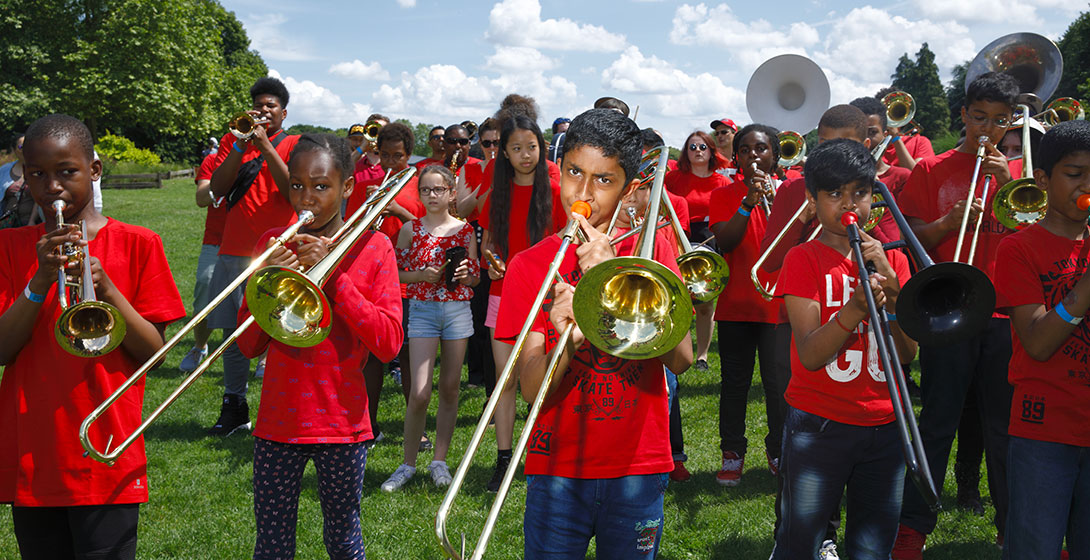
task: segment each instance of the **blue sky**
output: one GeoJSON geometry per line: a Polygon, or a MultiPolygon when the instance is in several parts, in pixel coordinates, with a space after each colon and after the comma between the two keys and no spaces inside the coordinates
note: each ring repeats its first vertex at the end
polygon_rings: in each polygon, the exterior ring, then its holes
{"type": "Polygon", "coordinates": [[[660,130],[671,145],[679,145],[692,130],[706,128],[711,119],[730,117],[740,124],[749,122],[745,104],[745,87],[754,69],[771,56],[787,53],[804,54],[819,63],[831,83],[833,105],[872,93],[887,84],[901,53],[914,54],[925,40],[935,52],[944,82],[952,66],[972,58],[989,41],[1007,33],[1031,30],[1056,40],[1086,4],[1055,0],[925,0],[871,5],[838,1],[721,3],[713,2],[534,0],[473,1],[383,0],[301,2],[297,0],[222,0],[226,8],[235,12],[273,74],[285,80],[292,95],[288,122],[344,127],[377,111],[395,118],[445,125],[469,118],[479,122],[494,112],[503,96],[513,91],[534,97],[541,108],[539,125],[548,126],[556,116],[575,116],[602,95],[615,95],[639,110],[637,123],[660,130]]]}

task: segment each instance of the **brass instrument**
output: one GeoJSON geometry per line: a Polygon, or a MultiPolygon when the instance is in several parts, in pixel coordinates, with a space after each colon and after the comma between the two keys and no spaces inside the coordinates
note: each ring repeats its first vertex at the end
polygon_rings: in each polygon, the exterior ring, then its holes
{"type": "MultiPolygon", "coordinates": [[[[955,251],[954,262],[960,262],[960,256],[962,251],[964,238],[967,231],[969,217],[983,160],[985,156],[985,142],[989,141],[988,136],[979,136],[978,141],[978,147],[973,175],[968,190],[965,209],[959,230],[955,251]]],[[[974,233],[968,254],[967,264],[972,264],[977,243],[979,239],[980,225],[983,220],[983,212],[981,212],[974,227],[974,233]]],[[[985,176],[981,200],[986,202],[991,181],[993,175],[989,174],[985,176]]]]}
{"type": "MultiPolygon", "coordinates": [[[[71,354],[81,357],[94,357],[109,353],[121,345],[126,333],[126,322],[117,308],[111,304],[96,300],[89,248],[86,244],[80,249],[69,243],[65,243],[62,250],[69,262],[58,271],[57,297],[62,313],[55,325],[54,334],[59,346],[71,354]],[[68,282],[66,270],[68,263],[75,263],[81,267],[81,273],[75,282],[68,282]],[[78,296],[70,301],[68,291],[69,287],[73,287],[78,296]]],[[[63,215],[66,203],[57,199],[53,204],[57,229],[65,225],[63,215]]],[[[82,240],[87,241],[86,222],[81,222],[82,240]]]]}
{"type": "Polygon", "coordinates": [[[665,189],[662,190],[662,206],[666,210],[668,222],[673,225],[674,233],[681,253],[677,259],[679,270],[692,299],[701,302],[714,301],[725,288],[729,275],[729,267],[724,258],[718,253],[705,247],[694,248],[687,238],[665,189]]]}
{"type": "Polygon", "coordinates": [[[460,123],[466,130],[467,134],[472,144],[476,142],[478,138],[479,127],[476,122],[470,120],[466,120],[460,123]]]}
{"type": "Polygon", "coordinates": [[[789,130],[778,133],[777,141],[779,145],[780,157],[778,161],[778,165],[784,168],[788,168],[798,164],[805,158],[807,151],[805,140],[799,133],[789,130]]]}
{"type": "Polygon", "coordinates": [[[881,101],[886,108],[887,124],[888,128],[900,128],[911,122],[914,117],[916,112],[916,108],[913,97],[909,93],[902,91],[895,91],[885,95],[881,101]]]}
{"type": "Polygon", "coordinates": [[[1032,176],[1033,168],[1030,137],[1030,108],[1026,105],[1021,105],[1023,117],[1022,132],[1023,166],[1021,178],[1013,180],[999,189],[993,199],[992,210],[997,220],[1006,227],[1013,230],[1021,229],[1038,221],[1044,217],[1047,206],[1047,193],[1037,186],[1032,176]]]}
{"type": "Polygon", "coordinates": [[[799,55],[787,54],[774,57],[761,64],[751,76],[746,88],[746,106],[752,121],[771,125],[781,130],[808,132],[816,127],[821,116],[830,105],[830,89],[828,80],[823,70],[811,60],[799,55]]]}
{"type": "Polygon", "coordinates": [[[1058,86],[1063,72],[1063,56],[1053,41],[1039,34],[1023,32],[1006,35],[994,40],[982,49],[971,62],[966,73],[965,85],[967,90],[972,81],[984,73],[993,71],[1009,74],[1019,83],[1021,92],[1032,94],[1037,100],[1049,98],[1058,86]]]}
{"type": "Polygon", "coordinates": [[[368,121],[364,127],[364,137],[365,143],[373,145],[377,144],[377,137],[383,127],[378,121],[368,121]]]}
{"type": "Polygon", "coordinates": [[[258,126],[269,124],[269,119],[257,119],[248,113],[241,112],[234,115],[228,122],[229,131],[237,138],[245,141],[250,139],[255,132],[258,126]]]}
{"type": "Polygon", "coordinates": [[[1056,99],[1049,104],[1042,113],[1034,116],[1034,118],[1040,117],[1044,120],[1044,125],[1050,128],[1061,122],[1072,120],[1085,120],[1085,112],[1080,102],[1074,98],[1066,97],[1062,97],[1056,99]]]}
{"type": "MultiPolygon", "coordinates": [[[[758,181],[763,185],[761,189],[760,189],[762,193],[759,202],[764,210],[766,215],[770,214],[775,192],[772,185],[766,180],[762,180],[758,181]]],[[[754,174],[752,181],[757,182],[758,180],[755,175],[758,170],[757,162],[751,162],[751,170],[754,174]]]]}
{"type": "Polygon", "coordinates": [[[372,204],[365,203],[357,212],[366,208],[368,214],[342,236],[335,236],[335,247],[323,258],[305,273],[291,268],[276,266],[264,266],[250,277],[245,290],[249,310],[260,327],[273,338],[284,344],[295,347],[309,347],[317,345],[327,338],[332,326],[332,307],[322,287],[336,271],[339,265],[363,234],[369,231],[371,223],[377,219],[382,209],[393,199],[416,172],[415,168],[409,167],[395,175],[377,192],[381,198],[372,204]]]}

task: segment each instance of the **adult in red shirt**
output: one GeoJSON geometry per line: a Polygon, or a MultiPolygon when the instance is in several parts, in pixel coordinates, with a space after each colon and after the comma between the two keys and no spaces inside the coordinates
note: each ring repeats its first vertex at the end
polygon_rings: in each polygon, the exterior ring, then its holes
{"type": "Polygon", "coordinates": [[[441,164],[449,169],[453,168],[459,170],[465,167],[468,174],[471,169],[481,169],[481,160],[470,156],[471,139],[466,128],[459,123],[446,127],[445,134],[446,154],[441,164]]]}
{"type": "Polygon", "coordinates": [[[722,156],[728,161],[728,165],[717,170],[717,172],[731,179],[737,170],[734,165],[733,139],[738,131],[738,127],[732,119],[726,118],[722,118],[711,122],[709,126],[712,129],[717,149],[722,156]]]}
{"type": "Polygon", "coordinates": [[[440,164],[446,159],[447,151],[445,139],[445,127],[435,126],[430,130],[427,143],[431,151],[431,155],[415,164],[415,166],[420,170],[429,165],[440,164]]]}
{"type": "MultiPolygon", "coordinates": [[[[227,135],[221,140],[210,185],[212,194],[217,198],[226,197],[228,211],[217,261],[211,283],[211,292],[219,294],[250,265],[252,248],[262,234],[270,228],[284,226],[296,221],[295,214],[287,200],[287,160],[298,139],[282,129],[290,95],[283,83],[276,78],[262,77],[249,89],[253,103],[250,115],[268,121],[265,125],[256,127],[251,137],[244,140],[227,135]]],[[[219,418],[208,431],[212,435],[226,436],[238,429],[250,429],[249,407],[246,398],[251,363],[233,343],[223,354],[224,374],[224,393],[219,418]]],[[[234,330],[237,326],[237,314],[242,302],[244,283],[232,291],[229,297],[209,315],[209,328],[234,330]]]]}
{"type": "MultiPolygon", "coordinates": [[[[667,190],[686,199],[689,210],[689,238],[692,243],[703,243],[714,237],[708,227],[709,205],[712,190],[730,183],[728,178],[715,172],[729,163],[720,155],[710,136],[703,131],[695,131],[687,138],[679,158],[677,170],[668,173],[665,180],[667,190]]],[[[707,356],[711,343],[715,306],[715,302],[695,304],[696,347],[694,368],[701,371],[707,371],[707,356]]],[[[715,251],[714,239],[708,245],[715,251]]]]}
{"type": "MultiPolygon", "coordinates": [[[[12,504],[13,530],[24,558],[90,557],[105,549],[118,558],[135,558],[139,504],[148,501],[147,463],[142,438],[110,465],[85,457],[78,435],[80,423],[163,345],[166,325],[186,315],[159,237],[152,231],[104,217],[94,208],[92,182],[102,175],[102,163],[94,157],[91,133],[78,119],[65,115],[49,115],[30,124],[24,139],[25,174],[28,190],[46,219],[42,224],[0,230],[0,333],[0,365],[5,367],[0,387],[0,502],[12,504]],[[61,315],[56,280],[67,259],[60,251],[65,242],[89,249],[90,257],[78,267],[91,267],[97,299],[115,307],[128,327],[119,346],[108,354],[77,358],[58,345],[54,331],[61,315]],[[64,227],[57,227],[53,202],[64,202],[64,227]],[[82,222],[87,235],[82,240],[78,224],[82,222]]],[[[141,423],[144,386],[142,379],[89,429],[88,437],[96,449],[105,450],[111,437],[131,433],[141,423]]]]}
{"type": "MultiPolygon", "coordinates": [[[[562,350],[549,395],[533,428],[536,434],[527,453],[526,475],[530,476],[524,522],[525,556],[532,559],[554,554],[568,558],[583,557],[593,536],[599,550],[617,551],[619,555],[645,554],[654,558],[663,532],[662,498],[672,463],[668,439],[667,394],[663,366],[682,373],[692,362],[692,348],[687,336],[678,346],[658,358],[637,361],[613,357],[590,345],[577,325],[568,346],[562,350]]],[[[598,108],[575,117],[566,135],[561,191],[565,209],[578,200],[591,205],[591,216],[576,220],[590,242],[569,249],[558,272],[565,281],[556,283],[549,315],[530,308],[541,283],[554,281],[544,275],[560,244],[560,237],[551,236],[512,258],[497,327],[497,339],[513,342],[531,313],[535,317],[516,366],[525,399],[532,400],[544,381],[545,370],[559,332],[573,322],[572,293],[583,272],[615,255],[604,230],[620,198],[638,185],[637,167],[641,151],[636,124],[616,111],[598,108]]],[[[663,236],[655,237],[660,254],[669,254],[670,242],[663,236]]]]}
{"type": "MultiPolygon", "coordinates": [[[[495,161],[495,174],[491,191],[481,213],[480,224],[483,229],[482,252],[493,255],[495,264],[490,257],[488,272],[491,282],[485,326],[492,329],[493,338],[492,349],[497,375],[504,369],[511,352],[511,346],[496,338],[495,329],[507,264],[516,255],[562,227],[566,220],[559,198],[559,185],[549,179],[546,169],[545,142],[537,124],[521,114],[505,119],[500,139],[500,154],[495,161]]],[[[498,455],[495,470],[487,486],[491,492],[497,489],[510,460],[515,416],[515,383],[502,389],[503,395],[497,406],[495,420],[498,455]]]]}
{"type": "MultiPolygon", "coordinates": [[[[962,215],[969,210],[968,230],[961,248],[960,262],[967,262],[974,225],[983,208],[991,208],[995,192],[1020,172],[1020,162],[1009,162],[995,147],[1010,124],[1019,86],[1013,78],[1005,74],[984,73],[969,85],[961,115],[966,128],[966,141],[954,150],[918,162],[898,201],[916,237],[936,262],[954,261],[962,215]],[[977,184],[971,184],[981,138],[985,152],[977,184]],[[976,198],[981,193],[987,175],[991,183],[986,199],[976,198]],[[976,193],[970,209],[965,207],[970,187],[976,193]]],[[[1006,376],[1011,353],[1010,320],[996,312],[983,331],[964,342],[952,345],[921,345],[920,354],[922,407],[919,424],[933,479],[941,488],[952,443],[970,387],[975,387],[983,419],[989,489],[996,508],[996,528],[999,535],[1003,533],[1008,509],[1006,467],[1008,441],[1007,432],[1012,391],[1006,376]]],[[[900,531],[893,558],[919,559],[926,535],[934,529],[938,519],[913,484],[906,483],[900,531]]],[[[988,210],[984,215],[973,265],[983,270],[995,282],[996,250],[1001,239],[1010,233],[988,210]]]]}
{"type": "Polygon", "coordinates": [[[1090,190],[1090,122],[1072,121],[1055,126],[1044,136],[1034,160],[1036,184],[1048,193],[1048,207],[1042,220],[1001,240],[997,257],[1005,264],[996,271],[998,304],[1010,314],[1014,338],[1008,379],[1014,386],[1009,425],[1010,443],[1009,465],[1010,507],[1003,554],[1021,558],[1059,558],[1065,535],[1072,558],[1085,555],[1090,549],[1090,516],[1085,514],[1090,496],[1090,468],[1085,459],[1090,452],[1090,370],[1084,360],[1090,351],[1090,328],[1085,320],[1090,294],[1087,266],[1088,212],[1076,202],[1090,190]]]}

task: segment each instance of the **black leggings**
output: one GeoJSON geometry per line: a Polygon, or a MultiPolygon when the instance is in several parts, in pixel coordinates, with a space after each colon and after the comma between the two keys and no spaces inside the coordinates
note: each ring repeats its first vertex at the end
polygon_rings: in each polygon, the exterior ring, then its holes
{"type": "Polygon", "coordinates": [[[27,507],[13,506],[12,511],[14,531],[23,560],[51,560],[63,558],[94,560],[117,559],[135,559],[136,551],[139,504],[118,504],[112,505],[57,507],[27,507]]]}

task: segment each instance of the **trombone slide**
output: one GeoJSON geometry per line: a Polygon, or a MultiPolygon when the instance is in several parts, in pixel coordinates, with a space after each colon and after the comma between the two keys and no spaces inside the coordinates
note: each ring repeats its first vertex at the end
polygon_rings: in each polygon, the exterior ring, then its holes
{"type": "Polygon", "coordinates": [[[965,209],[961,222],[953,262],[960,262],[960,256],[965,235],[967,231],[969,216],[971,212],[972,203],[975,198],[976,186],[979,176],[986,148],[985,143],[989,138],[985,136],[978,137],[978,147],[975,166],[968,192],[965,209]]]}

